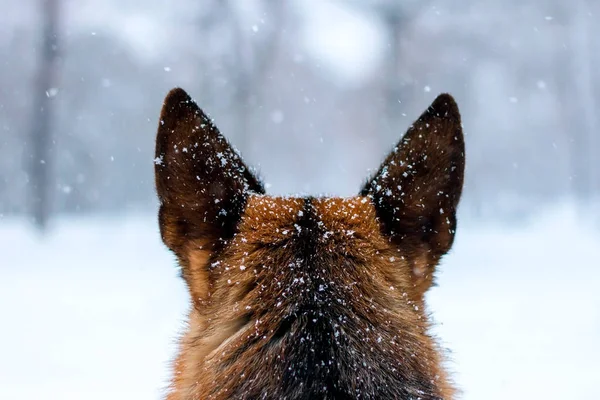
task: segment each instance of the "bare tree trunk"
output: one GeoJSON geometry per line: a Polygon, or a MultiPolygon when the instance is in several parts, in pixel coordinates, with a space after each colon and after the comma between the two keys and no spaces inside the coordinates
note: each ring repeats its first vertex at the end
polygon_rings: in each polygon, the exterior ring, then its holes
{"type": "Polygon", "coordinates": [[[587,169],[586,177],[589,194],[593,200],[598,194],[598,175],[594,161],[598,155],[598,126],[597,107],[594,89],[594,74],[592,60],[592,31],[590,23],[592,19],[590,3],[586,0],[579,0],[575,5],[573,28],[573,38],[574,66],[573,75],[575,79],[575,86],[577,91],[578,101],[581,106],[579,113],[584,129],[582,133],[585,138],[584,146],[586,165],[583,167],[587,169]]]}
{"type": "Polygon", "coordinates": [[[593,82],[590,48],[590,36],[588,8],[584,0],[579,0],[570,4],[566,9],[570,18],[567,18],[568,48],[566,55],[567,62],[565,69],[561,71],[564,89],[562,99],[566,112],[568,126],[566,132],[569,139],[569,153],[571,168],[572,189],[577,200],[588,202],[594,197],[596,175],[594,169],[594,161],[596,148],[595,139],[598,127],[595,100],[592,86],[593,82]]]}
{"type": "Polygon", "coordinates": [[[59,0],[39,0],[41,13],[43,21],[43,43],[36,80],[34,85],[33,104],[31,123],[30,145],[32,150],[29,169],[30,175],[31,200],[30,205],[34,223],[42,231],[46,229],[50,211],[50,170],[51,166],[50,151],[52,128],[52,97],[56,94],[53,85],[55,83],[58,40],[58,32],[59,0]]]}

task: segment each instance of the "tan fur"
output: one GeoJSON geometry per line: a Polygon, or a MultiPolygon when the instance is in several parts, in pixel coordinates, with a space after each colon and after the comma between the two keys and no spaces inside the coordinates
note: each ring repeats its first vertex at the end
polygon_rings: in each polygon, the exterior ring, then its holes
{"type": "MultiPolygon", "coordinates": [[[[247,365],[243,360],[224,371],[215,370],[223,355],[231,352],[251,335],[270,335],[269,328],[256,328],[255,321],[246,322],[242,319],[246,311],[266,306],[259,304],[266,298],[276,298],[276,292],[257,296],[252,293],[245,294],[243,288],[257,281],[267,281],[277,274],[262,266],[265,254],[258,248],[265,244],[276,245],[285,241],[294,229],[294,221],[302,205],[301,198],[269,198],[261,196],[251,196],[237,234],[230,245],[227,264],[218,266],[208,295],[209,303],[203,304],[202,310],[191,309],[189,331],[181,341],[180,356],[169,400],[187,399],[191,392],[195,398],[227,398],[226,393],[215,397],[208,396],[214,389],[212,383],[243,372],[247,365]]],[[[429,327],[423,297],[422,285],[414,285],[410,264],[402,254],[380,233],[375,211],[371,201],[364,196],[346,199],[337,198],[318,200],[315,205],[319,215],[330,235],[323,250],[335,254],[341,251],[359,259],[371,268],[364,270],[353,269],[340,274],[341,284],[354,289],[358,307],[370,309],[373,294],[385,289],[386,297],[379,300],[386,305],[386,317],[403,321],[411,330],[403,334],[414,336],[416,348],[409,351],[438,347],[426,333],[429,327]]],[[[437,376],[442,398],[452,399],[453,390],[440,366],[442,360],[434,353],[430,353],[431,376],[437,376]]],[[[207,267],[205,252],[192,247],[188,254],[191,269],[197,271],[207,267]]],[[[196,294],[206,288],[202,281],[196,279],[190,290],[196,294]]],[[[269,291],[277,291],[277,287],[269,287],[269,291]]],[[[374,313],[373,318],[382,317],[374,313]]],[[[277,308],[275,303],[268,307],[277,308]]]]}

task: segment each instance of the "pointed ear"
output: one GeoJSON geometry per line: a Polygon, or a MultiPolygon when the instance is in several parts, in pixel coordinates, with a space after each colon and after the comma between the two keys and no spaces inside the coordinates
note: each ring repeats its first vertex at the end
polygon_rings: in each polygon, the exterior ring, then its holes
{"type": "Polygon", "coordinates": [[[450,249],[453,242],[456,226],[456,212],[462,190],[465,160],[464,142],[459,111],[454,99],[449,94],[442,94],[436,98],[431,105],[409,129],[400,142],[388,156],[378,171],[362,190],[361,195],[372,197],[384,233],[408,253],[413,262],[413,271],[419,283],[430,283],[433,269],[441,257],[450,249]],[[420,278],[425,278],[426,282],[421,282],[420,278]]]}
{"type": "Polygon", "coordinates": [[[156,141],[155,178],[157,191],[160,202],[159,221],[162,238],[166,245],[181,256],[182,246],[191,240],[199,239],[214,246],[217,242],[226,240],[232,237],[245,206],[246,200],[250,193],[264,193],[263,187],[244,164],[239,156],[209,119],[184,90],[177,88],[170,91],[164,101],[161,113],[156,141]]]}

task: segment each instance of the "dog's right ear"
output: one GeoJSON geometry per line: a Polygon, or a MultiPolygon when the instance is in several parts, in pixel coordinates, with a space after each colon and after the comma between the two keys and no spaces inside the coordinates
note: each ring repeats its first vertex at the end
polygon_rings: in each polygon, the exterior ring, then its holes
{"type": "Polygon", "coordinates": [[[183,247],[187,243],[198,240],[211,248],[229,239],[233,236],[246,204],[246,200],[250,193],[264,193],[263,186],[245,165],[237,153],[220,133],[209,118],[196,104],[184,90],[177,88],[170,91],[164,101],[161,113],[156,140],[155,177],[157,191],[160,202],[159,221],[161,235],[165,244],[181,257],[185,251],[183,247]]]}

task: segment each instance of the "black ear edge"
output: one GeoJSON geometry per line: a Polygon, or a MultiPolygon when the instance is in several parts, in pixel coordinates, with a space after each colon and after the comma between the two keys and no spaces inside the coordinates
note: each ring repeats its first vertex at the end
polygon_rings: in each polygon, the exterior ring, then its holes
{"type": "Polygon", "coordinates": [[[190,95],[183,89],[180,87],[174,87],[169,91],[165,97],[165,104],[176,101],[177,102],[187,102],[192,100],[190,95]]]}
{"type": "MultiPolygon", "coordinates": [[[[265,195],[266,193],[265,185],[264,185],[258,169],[246,166],[244,172],[244,178],[248,186],[246,190],[247,194],[252,194],[265,195]]],[[[241,158],[241,155],[238,156],[241,158]]]]}
{"type": "Polygon", "coordinates": [[[162,159],[166,152],[169,141],[169,137],[173,132],[178,122],[185,121],[189,122],[190,118],[201,118],[205,120],[214,131],[225,143],[231,150],[239,160],[243,167],[243,178],[246,182],[249,192],[260,194],[267,193],[256,169],[251,168],[244,163],[241,153],[222,135],[207,114],[203,111],[186,91],[178,86],[169,91],[164,100],[160,116],[156,139],[155,154],[155,172],[156,186],[158,187],[159,174],[163,173],[164,166],[162,159]]]}
{"type": "Polygon", "coordinates": [[[196,114],[201,111],[185,90],[177,87],[169,91],[164,99],[159,118],[155,141],[155,157],[154,162],[156,186],[158,186],[158,182],[159,174],[163,172],[165,166],[163,157],[165,156],[169,142],[169,138],[173,133],[176,127],[177,123],[189,117],[191,113],[196,114]]]}
{"type": "Polygon", "coordinates": [[[429,115],[451,120],[460,123],[461,117],[458,105],[455,100],[453,96],[448,93],[442,93],[437,96],[425,112],[421,117],[425,115],[429,115]]]}
{"type": "Polygon", "coordinates": [[[191,108],[192,110],[196,108],[200,111],[200,109],[188,93],[184,89],[177,87],[170,90],[165,97],[160,115],[160,120],[164,122],[166,114],[169,114],[177,120],[185,116],[185,114],[189,113],[191,108]]]}
{"type": "Polygon", "coordinates": [[[155,157],[156,168],[160,166],[160,158],[166,153],[169,138],[174,132],[178,124],[185,122],[189,123],[192,118],[200,117],[209,121],[209,119],[186,91],[178,87],[169,91],[164,99],[159,118],[156,136],[155,157]]]}

